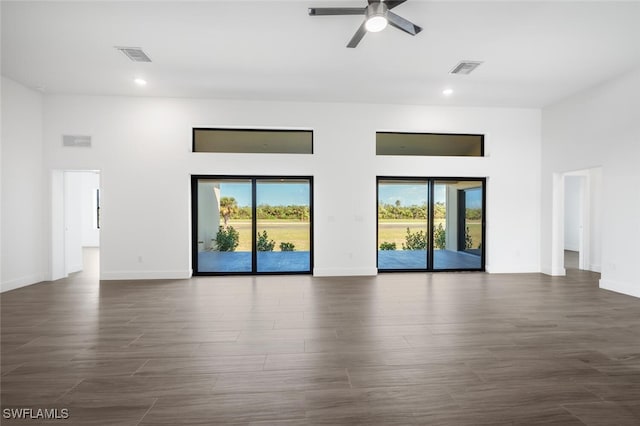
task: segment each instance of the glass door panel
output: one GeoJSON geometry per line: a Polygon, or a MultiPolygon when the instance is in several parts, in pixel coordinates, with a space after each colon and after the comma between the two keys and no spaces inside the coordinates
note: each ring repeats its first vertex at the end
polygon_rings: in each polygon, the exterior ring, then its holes
{"type": "Polygon", "coordinates": [[[252,181],[248,179],[198,179],[197,184],[197,260],[198,272],[217,272],[228,273],[252,271],[252,181]]]}
{"type": "Polygon", "coordinates": [[[309,179],[257,179],[256,184],[256,238],[257,272],[310,272],[311,268],[311,185],[309,179]]]}
{"type": "Polygon", "coordinates": [[[482,224],[483,220],[483,182],[467,180],[456,181],[452,180],[434,181],[433,230],[433,269],[448,270],[480,269],[483,267],[482,254],[483,229],[482,224]]]}
{"type": "Polygon", "coordinates": [[[397,270],[426,269],[428,254],[428,211],[429,189],[427,180],[422,180],[379,179],[378,184],[378,268],[382,270],[397,270]]]}
{"type": "Polygon", "coordinates": [[[459,197],[460,201],[459,206],[460,211],[459,215],[464,219],[460,221],[460,230],[458,234],[461,239],[459,245],[467,253],[481,257],[483,235],[482,234],[483,211],[482,207],[483,191],[481,187],[473,187],[459,190],[459,197]]]}

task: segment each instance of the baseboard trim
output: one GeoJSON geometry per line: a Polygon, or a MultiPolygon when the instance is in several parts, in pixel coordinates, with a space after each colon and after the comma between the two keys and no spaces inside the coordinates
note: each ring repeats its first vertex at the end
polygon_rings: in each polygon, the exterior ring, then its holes
{"type": "Polygon", "coordinates": [[[378,274],[377,268],[314,268],[313,272],[313,276],[320,277],[343,276],[374,276],[378,274]]]}
{"type": "Polygon", "coordinates": [[[614,281],[609,279],[600,279],[599,283],[599,287],[602,289],[607,290],[626,295],[635,297],[640,298],[640,286],[636,284],[625,282],[614,281]]]}
{"type": "Polygon", "coordinates": [[[504,268],[496,267],[485,265],[485,272],[492,274],[496,274],[515,273],[513,274],[522,273],[540,273],[540,269],[539,266],[533,265],[526,265],[518,267],[508,267],[504,268]]]}
{"type": "Polygon", "coordinates": [[[564,268],[554,268],[542,267],[540,271],[542,273],[546,275],[553,276],[566,276],[566,269],[564,268]]]}
{"type": "Polygon", "coordinates": [[[600,273],[601,271],[601,265],[599,264],[592,264],[589,266],[589,270],[593,272],[597,272],[600,273]]]}
{"type": "Polygon", "coordinates": [[[0,292],[4,292],[13,290],[19,288],[45,281],[45,277],[44,274],[33,274],[28,276],[18,278],[7,281],[1,283],[0,292]]]}
{"type": "Polygon", "coordinates": [[[145,280],[168,279],[187,279],[191,278],[192,272],[191,270],[171,270],[167,271],[102,271],[100,278],[102,280],[145,280]]]}

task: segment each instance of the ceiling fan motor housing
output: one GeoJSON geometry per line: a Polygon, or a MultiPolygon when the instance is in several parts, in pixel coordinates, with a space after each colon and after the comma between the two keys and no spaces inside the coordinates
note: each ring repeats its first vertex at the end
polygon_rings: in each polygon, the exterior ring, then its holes
{"type": "Polygon", "coordinates": [[[367,7],[366,14],[367,21],[373,17],[378,16],[384,17],[386,19],[388,7],[385,3],[381,2],[370,3],[367,7]]]}

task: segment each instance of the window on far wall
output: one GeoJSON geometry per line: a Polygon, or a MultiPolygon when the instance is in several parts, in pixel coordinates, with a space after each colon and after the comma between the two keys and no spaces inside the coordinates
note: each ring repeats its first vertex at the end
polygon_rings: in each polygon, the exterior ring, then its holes
{"type": "Polygon", "coordinates": [[[378,270],[383,271],[453,271],[468,270],[483,271],[485,267],[485,178],[377,177],[378,207],[378,270]]]}
{"type": "Polygon", "coordinates": [[[480,157],[484,156],[484,135],[476,134],[454,134],[432,133],[410,133],[388,132],[376,132],[376,155],[433,156],[480,157]]]}
{"type": "Polygon", "coordinates": [[[226,153],[268,153],[291,154],[313,154],[313,130],[248,129],[195,128],[193,128],[193,152],[226,153]]]}
{"type": "Polygon", "coordinates": [[[192,176],[193,242],[192,250],[195,275],[311,273],[313,269],[312,177],[270,176],[192,176]]]}

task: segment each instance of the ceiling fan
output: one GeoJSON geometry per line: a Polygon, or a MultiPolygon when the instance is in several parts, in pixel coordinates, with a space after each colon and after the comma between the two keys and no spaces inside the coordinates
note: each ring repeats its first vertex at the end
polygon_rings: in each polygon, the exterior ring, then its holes
{"type": "Polygon", "coordinates": [[[368,0],[368,6],[363,8],[341,7],[331,7],[309,8],[308,12],[310,16],[351,15],[365,15],[365,19],[352,38],[347,45],[348,48],[355,48],[367,32],[378,32],[383,30],[388,24],[409,34],[414,36],[420,32],[422,28],[390,11],[407,0],[368,0]]]}

